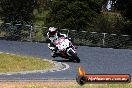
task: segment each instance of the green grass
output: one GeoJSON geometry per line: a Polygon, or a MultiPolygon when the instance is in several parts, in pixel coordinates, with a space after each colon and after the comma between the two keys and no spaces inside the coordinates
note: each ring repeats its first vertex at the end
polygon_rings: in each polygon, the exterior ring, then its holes
{"type": "Polygon", "coordinates": [[[41,59],[29,56],[21,56],[8,54],[2,53],[0,55],[0,73],[16,72],[22,71],[26,71],[39,70],[44,70],[52,68],[54,66],[53,64],[48,62],[49,61],[45,61],[41,59]]]}
{"type": "Polygon", "coordinates": [[[22,88],[132,88],[132,85],[130,84],[87,84],[83,86],[78,86],[80,85],[76,86],[69,86],[61,87],[63,86],[58,87],[50,86],[46,87],[48,86],[43,87],[45,86],[27,86],[22,88]]]}

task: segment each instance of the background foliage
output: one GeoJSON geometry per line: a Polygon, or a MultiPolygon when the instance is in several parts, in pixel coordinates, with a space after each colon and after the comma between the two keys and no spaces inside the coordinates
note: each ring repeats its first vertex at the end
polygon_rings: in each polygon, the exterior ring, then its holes
{"type": "Polygon", "coordinates": [[[22,22],[20,23],[25,22],[29,22],[33,20],[33,14],[32,13],[34,8],[35,2],[32,0],[0,0],[0,6],[1,10],[0,11],[1,13],[0,14],[3,21],[4,19],[4,22],[17,22],[15,23],[22,22]]]}
{"type": "Polygon", "coordinates": [[[71,0],[73,1],[67,0],[53,0],[51,5],[50,7],[50,11],[46,19],[46,26],[55,26],[61,28],[67,28],[77,30],[87,30],[88,28],[93,26],[93,24],[100,13],[102,4],[102,1],[100,0],[83,0],[85,1],[77,0],[71,0]]]}
{"type": "Polygon", "coordinates": [[[90,32],[94,31],[99,32],[113,33],[120,34],[127,34],[132,35],[132,31],[131,26],[132,28],[132,21],[131,23],[132,17],[132,11],[131,13],[132,1],[130,0],[0,0],[0,21],[3,22],[3,23],[0,29],[1,34],[3,34],[10,39],[21,40],[25,39],[30,36],[29,35],[29,30],[31,29],[23,27],[27,24],[34,26],[34,32],[33,36],[34,40],[41,41],[46,33],[47,29],[42,27],[47,26],[45,27],[54,26],[60,28],[58,29],[65,28],[81,31],[84,30],[90,32]],[[111,1],[111,11],[106,8],[108,4],[109,1],[111,1]],[[23,25],[21,26],[16,26],[16,23],[20,23],[23,25]],[[11,23],[10,27],[4,23],[11,23]],[[5,24],[4,28],[2,28],[4,24],[5,24]]]}

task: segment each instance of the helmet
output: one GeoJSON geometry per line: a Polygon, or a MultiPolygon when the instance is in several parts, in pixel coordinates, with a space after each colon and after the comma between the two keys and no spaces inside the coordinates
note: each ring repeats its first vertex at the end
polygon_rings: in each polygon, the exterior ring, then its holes
{"type": "Polygon", "coordinates": [[[57,30],[57,28],[53,27],[49,27],[49,30],[48,31],[50,36],[54,36],[56,34],[57,30]]]}

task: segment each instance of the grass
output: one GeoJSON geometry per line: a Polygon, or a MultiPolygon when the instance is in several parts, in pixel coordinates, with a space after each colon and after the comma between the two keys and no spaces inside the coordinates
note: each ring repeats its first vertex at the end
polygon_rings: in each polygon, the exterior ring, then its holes
{"type": "Polygon", "coordinates": [[[119,83],[115,84],[117,83],[111,84],[106,84],[108,83],[100,84],[88,84],[88,83],[84,85],[81,86],[76,83],[76,81],[67,81],[69,82],[57,81],[57,80],[53,82],[48,81],[50,82],[24,82],[26,83],[22,82],[15,82],[17,83],[9,82],[11,83],[7,82],[6,83],[2,82],[4,83],[0,83],[1,86],[5,88],[11,88],[9,87],[14,88],[132,88],[132,83],[122,83],[124,84],[119,83]]]}
{"type": "Polygon", "coordinates": [[[39,70],[44,70],[52,68],[54,66],[53,64],[48,62],[49,61],[45,61],[41,59],[29,56],[21,56],[8,54],[4,53],[0,53],[0,73],[16,72],[22,71],[26,71],[39,70]]]}
{"type": "Polygon", "coordinates": [[[132,88],[132,85],[130,84],[87,84],[83,86],[78,86],[80,85],[76,86],[62,86],[64,87],[60,86],[60,87],[58,85],[57,87],[51,86],[26,86],[21,88],[131,88],[132,88]]]}

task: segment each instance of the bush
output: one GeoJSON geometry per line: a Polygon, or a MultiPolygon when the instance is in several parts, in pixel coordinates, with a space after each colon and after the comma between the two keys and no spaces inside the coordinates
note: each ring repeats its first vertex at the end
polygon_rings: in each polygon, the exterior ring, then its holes
{"type": "Polygon", "coordinates": [[[126,24],[124,23],[126,22],[122,16],[118,13],[108,12],[103,12],[98,19],[94,27],[95,27],[95,30],[99,32],[111,33],[120,34],[124,34],[123,31],[126,24]]]}

